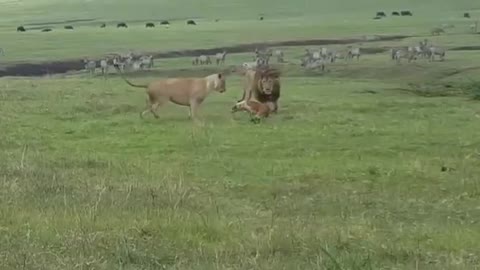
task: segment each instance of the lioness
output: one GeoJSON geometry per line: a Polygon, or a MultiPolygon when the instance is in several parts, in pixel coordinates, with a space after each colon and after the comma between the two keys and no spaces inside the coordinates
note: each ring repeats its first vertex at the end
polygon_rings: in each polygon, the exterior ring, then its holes
{"type": "Polygon", "coordinates": [[[253,116],[252,119],[253,122],[258,122],[261,118],[265,118],[269,116],[270,110],[269,106],[266,106],[268,105],[252,100],[248,100],[250,101],[241,101],[236,104],[232,109],[232,114],[233,112],[242,111],[246,111],[248,112],[253,116]]]}
{"type": "Polygon", "coordinates": [[[259,69],[253,70],[249,69],[245,70],[244,92],[243,93],[242,99],[237,102],[252,100],[252,99],[261,103],[267,103],[273,107],[271,112],[276,112],[278,109],[278,100],[280,96],[280,82],[279,78],[280,72],[274,69],[269,68],[267,69],[259,69]]]}
{"type": "Polygon", "coordinates": [[[197,109],[211,91],[216,91],[222,93],[226,91],[226,81],[224,75],[219,73],[199,78],[171,78],[154,81],[148,84],[142,85],[132,83],[122,76],[126,83],[133,87],[141,88],[145,88],[148,96],[147,101],[147,109],[140,114],[142,118],[149,111],[157,118],[159,117],[156,112],[157,108],[169,101],[178,105],[185,106],[189,106],[191,119],[196,120],[197,109]]]}

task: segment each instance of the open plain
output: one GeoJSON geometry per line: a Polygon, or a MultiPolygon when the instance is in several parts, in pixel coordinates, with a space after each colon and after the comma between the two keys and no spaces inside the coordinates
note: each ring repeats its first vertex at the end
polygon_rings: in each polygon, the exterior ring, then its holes
{"type": "Polygon", "coordinates": [[[192,0],[84,0],[0,0],[0,49],[0,135],[0,269],[299,269],[480,269],[480,81],[480,36],[474,26],[480,18],[480,2],[461,0],[396,1],[388,0],[264,0],[260,1],[192,0]],[[124,54],[130,52],[154,56],[154,67],[124,73],[131,82],[146,83],[158,78],[206,75],[220,71],[227,76],[227,92],[210,94],[200,109],[202,124],[195,124],[188,118],[188,109],[170,104],[160,107],[158,120],[148,115],[141,120],[139,114],[145,107],[145,90],[129,87],[112,67],[104,77],[96,69],[93,76],[84,70],[83,58],[97,61],[110,54],[124,54]],[[272,65],[281,71],[282,92],[277,113],[253,125],[246,114],[229,112],[242,93],[241,63],[251,61],[256,47],[283,51],[285,61],[278,64],[272,56],[272,65]],[[326,64],[324,71],[299,66],[306,49],[346,50],[350,45],[363,51],[358,61],[341,59],[326,64]],[[446,49],[445,61],[421,59],[392,61],[389,50],[401,46],[413,46],[424,40],[446,49]],[[192,65],[192,58],[204,54],[213,55],[227,51],[224,65],[192,65]],[[410,10],[413,16],[391,16],[394,11],[410,10]],[[434,27],[445,29],[445,33],[431,36],[434,27]],[[373,20],[379,10],[388,16],[373,20]],[[123,21],[129,28],[116,28],[123,21]],[[191,18],[197,25],[185,24],[191,18]],[[26,32],[15,31],[21,25],[26,32]],[[155,27],[144,27],[150,21],[155,27]]]}

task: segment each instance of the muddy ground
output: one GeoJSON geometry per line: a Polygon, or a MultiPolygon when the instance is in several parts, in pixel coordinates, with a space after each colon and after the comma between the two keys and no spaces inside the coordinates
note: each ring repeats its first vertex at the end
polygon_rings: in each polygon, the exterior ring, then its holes
{"type": "MultiPolygon", "coordinates": [[[[274,42],[268,42],[244,44],[216,48],[185,50],[148,53],[153,55],[155,59],[185,57],[191,57],[203,54],[212,55],[222,50],[226,50],[230,53],[239,53],[252,52],[257,48],[279,46],[309,46],[341,44],[349,44],[363,42],[367,43],[372,42],[400,40],[411,36],[375,36],[367,38],[333,39],[321,39],[297,40],[274,42]]],[[[78,71],[84,69],[84,64],[82,59],[74,59],[72,60],[66,60],[50,62],[32,63],[24,63],[6,66],[0,70],[0,77],[11,76],[39,76],[51,74],[59,74],[71,71],[78,71]]],[[[386,48],[365,48],[365,53],[376,53],[384,51],[386,48]]]]}

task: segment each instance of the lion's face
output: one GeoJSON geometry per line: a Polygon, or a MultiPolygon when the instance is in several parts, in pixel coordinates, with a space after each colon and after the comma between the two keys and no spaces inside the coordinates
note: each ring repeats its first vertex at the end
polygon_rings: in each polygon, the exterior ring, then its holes
{"type": "Polygon", "coordinates": [[[272,93],[274,89],[274,85],[275,81],[274,78],[270,77],[264,77],[260,79],[259,84],[260,91],[268,95],[272,94],[272,93]]]}

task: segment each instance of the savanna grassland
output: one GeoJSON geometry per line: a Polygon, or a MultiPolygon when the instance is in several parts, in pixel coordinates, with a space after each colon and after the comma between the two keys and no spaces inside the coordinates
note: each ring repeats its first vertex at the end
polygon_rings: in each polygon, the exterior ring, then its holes
{"type": "MultiPolygon", "coordinates": [[[[276,66],[283,70],[280,111],[256,126],[244,113],[230,114],[230,108],[241,95],[241,77],[233,70],[244,61],[251,61],[252,53],[228,54],[225,67],[191,67],[191,57],[156,59],[154,70],[125,75],[136,82],[147,82],[159,77],[203,75],[220,70],[228,71],[227,92],[210,94],[201,108],[202,125],[192,123],[185,108],[170,104],[160,109],[160,119],[138,117],[145,105],[145,91],[129,87],[113,71],[106,79],[77,72],[39,77],[5,77],[0,79],[0,269],[378,269],[480,269],[480,140],[479,136],[480,56],[474,46],[480,46],[480,36],[469,32],[468,26],[480,16],[480,4],[470,1],[284,1],[192,1],[106,1],[0,0],[0,40],[6,56],[0,56],[0,66],[89,57],[130,50],[155,52],[217,47],[263,41],[361,37],[365,35],[406,35],[411,37],[392,41],[362,42],[351,45],[375,51],[349,63],[342,60],[327,66],[327,72],[305,71],[299,67],[299,59],[307,46],[282,47],[287,63],[276,66]],[[445,61],[392,62],[388,53],[390,47],[417,43],[425,38],[448,49],[445,61]],[[372,20],[376,11],[411,10],[415,16],[372,20]],[[430,28],[446,23],[456,26],[437,38],[428,36],[430,28]],[[145,21],[171,20],[171,28],[144,29],[145,21]],[[38,29],[16,34],[16,26],[55,28],[51,33],[40,33],[38,29]],[[117,29],[112,25],[121,20],[129,23],[129,29],[117,29]],[[185,18],[194,18],[199,25],[186,27],[185,18]],[[75,31],[62,30],[66,24],[75,26],[75,31]],[[471,12],[472,20],[462,18],[463,12],[471,12]],[[103,22],[113,26],[102,29],[97,26],[103,22]],[[257,20],[262,12],[265,20],[257,20]]],[[[340,50],[346,45],[331,44],[340,50]]]]}

